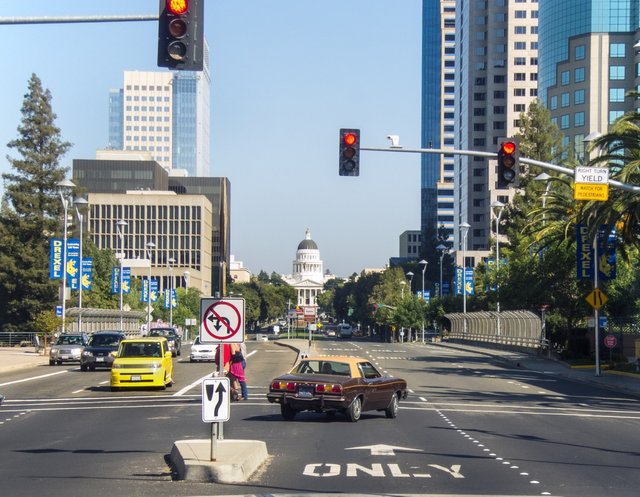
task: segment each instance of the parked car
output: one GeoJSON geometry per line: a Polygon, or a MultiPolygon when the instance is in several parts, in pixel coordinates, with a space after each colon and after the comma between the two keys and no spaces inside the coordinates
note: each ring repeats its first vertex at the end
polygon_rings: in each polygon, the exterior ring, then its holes
{"type": "Polygon", "coordinates": [[[60,335],[59,335],[50,350],[49,365],[59,364],[60,365],[64,362],[80,362],[82,352],[87,345],[89,340],[87,333],[65,333],[60,335]]]}
{"type": "Polygon", "coordinates": [[[122,388],[137,388],[158,387],[163,389],[173,384],[173,368],[172,355],[166,337],[148,337],[144,338],[126,339],[121,341],[112,366],[110,385],[112,392],[122,388]]]}
{"type": "Polygon", "coordinates": [[[199,337],[196,337],[191,347],[190,358],[190,362],[205,361],[214,361],[217,348],[216,343],[202,343],[199,337]]]}
{"type": "Polygon", "coordinates": [[[407,397],[407,383],[403,379],[383,375],[377,368],[366,359],[342,356],[316,356],[303,359],[288,373],[275,378],[270,384],[267,396],[269,402],[280,404],[281,414],[285,420],[293,420],[298,412],[307,411],[326,412],[332,414],[336,412],[343,412],[349,421],[354,422],[358,421],[363,411],[384,411],[387,418],[394,418],[398,415],[399,401],[407,397]]]}
{"type": "Polygon", "coordinates": [[[343,323],[339,325],[338,330],[340,331],[338,331],[340,338],[351,338],[353,334],[353,330],[351,325],[344,323],[343,323]]]}
{"type": "Polygon", "coordinates": [[[110,353],[117,351],[120,343],[127,336],[121,331],[99,331],[93,333],[89,339],[89,343],[84,349],[81,355],[81,370],[85,371],[89,370],[93,371],[98,367],[102,367],[111,368],[115,357],[110,353]]]}
{"type": "Polygon", "coordinates": [[[170,351],[172,352],[173,357],[180,356],[181,354],[181,338],[178,334],[176,329],[171,327],[160,327],[158,328],[152,328],[148,335],[150,337],[164,337],[167,339],[170,351]]]}

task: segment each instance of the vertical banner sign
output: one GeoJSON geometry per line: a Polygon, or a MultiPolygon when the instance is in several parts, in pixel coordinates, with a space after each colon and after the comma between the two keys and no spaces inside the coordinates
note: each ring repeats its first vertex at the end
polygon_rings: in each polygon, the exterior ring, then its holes
{"type": "Polygon", "coordinates": [[[149,280],[145,278],[142,282],[141,289],[141,303],[145,303],[149,302],[149,280]]]}
{"type": "Polygon", "coordinates": [[[597,263],[599,274],[599,278],[603,280],[611,280],[616,278],[616,236],[615,227],[612,231],[607,225],[601,225],[598,231],[597,241],[598,245],[598,259],[597,263]]]}
{"type": "Polygon", "coordinates": [[[475,293],[474,282],[474,269],[472,268],[466,268],[465,281],[464,287],[467,295],[474,295],[475,293]]]}
{"type": "Polygon", "coordinates": [[[462,295],[463,282],[463,278],[462,273],[463,269],[460,267],[456,267],[455,270],[455,276],[454,285],[455,295],[462,295]]]}
{"type": "Polygon", "coordinates": [[[58,238],[52,238],[50,242],[50,279],[62,279],[63,250],[63,240],[58,238]]]}
{"type": "Polygon", "coordinates": [[[131,268],[129,267],[123,267],[122,270],[123,271],[122,276],[122,288],[123,294],[129,294],[131,291],[131,268]]]}
{"type": "Polygon", "coordinates": [[[114,294],[119,294],[120,290],[120,270],[119,266],[113,266],[112,268],[111,285],[111,293],[114,294]]]}
{"type": "Polygon", "coordinates": [[[576,226],[576,244],[577,266],[577,279],[593,279],[593,270],[594,266],[593,261],[594,256],[592,242],[589,238],[587,227],[581,223],[576,226]]]}
{"type": "Polygon", "coordinates": [[[152,303],[157,302],[158,302],[159,284],[158,280],[156,279],[152,279],[151,281],[150,288],[150,292],[149,296],[151,300],[152,303]]]}
{"type": "Polygon", "coordinates": [[[174,287],[171,291],[171,307],[176,308],[177,306],[177,295],[176,290],[174,287]]]}
{"type": "Polygon", "coordinates": [[[169,289],[165,289],[164,294],[163,308],[168,309],[170,308],[171,301],[170,296],[169,289]]]}
{"type": "Polygon", "coordinates": [[[87,258],[83,257],[82,264],[82,275],[81,282],[83,291],[86,290],[92,290],[93,278],[93,258],[87,258]]]}
{"type": "Polygon", "coordinates": [[[79,257],[80,251],[79,239],[67,239],[67,260],[66,269],[69,288],[73,290],[78,290],[80,285],[79,276],[80,271],[79,270],[80,261],[79,257]]]}

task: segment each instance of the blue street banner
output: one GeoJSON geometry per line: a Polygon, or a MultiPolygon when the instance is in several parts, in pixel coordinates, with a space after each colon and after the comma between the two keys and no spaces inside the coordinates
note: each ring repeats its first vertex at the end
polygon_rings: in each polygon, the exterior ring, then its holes
{"type": "Polygon", "coordinates": [[[616,278],[616,235],[615,228],[611,229],[605,225],[601,225],[598,231],[597,239],[598,247],[598,266],[599,278],[602,280],[611,280],[616,278]]]}
{"type": "Polygon", "coordinates": [[[472,268],[466,268],[465,277],[465,285],[464,283],[465,293],[468,295],[474,295],[475,293],[474,280],[474,269],[472,268]]]}
{"type": "Polygon", "coordinates": [[[175,288],[174,287],[171,291],[171,297],[172,295],[171,302],[171,306],[174,308],[178,307],[177,306],[177,293],[175,288]]]}
{"type": "Polygon", "coordinates": [[[463,271],[462,267],[456,267],[455,269],[454,282],[454,294],[457,295],[462,295],[463,281],[463,271]]]}
{"type": "Polygon", "coordinates": [[[55,307],[56,317],[62,317],[62,307],[61,305],[58,305],[55,307]]]}
{"type": "Polygon", "coordinates": [[[425,300],[428,304],[430,301],[430,291],[426,290],[424,292],[420,291],[416,291],[416,297],[420,299],[421,298],[425,300]]]}
{"type": "Polygon", "coordinates": [[[129,267],[123,267],[122,270],[123,271],[122,278],[122,290],[124,294],[129,294],[131,291],[131,268],[129,267]]]}
{"type": "Polygon", "coordinates": [[[577,268],[577,279],[593,279],[593,273],[594,265],[593,260],[594,256],[593,251],[593,245],[592,240],[589,239],[588,230],[584,224],[578,224],[576,227],[576,246],[577,268]]]}
{"type": "Polygon", "coordinates": [[[159,298],[159,283],[157,279],[153,279],[151,280],[150,289],[150,295],[151,301],[152,303],[157,302],[158,302],[159,298]]]}
{"type": "Polygon", "coordinates": [[[50,241],[50,279],[62,279],[63,261],[64,256],[63,253],[63,240],[58,238],[52,238],[50,241]]]}
{"type": "Polygon", "coordinates": [[[87,290],[88,291],[92,290],[93,278],[93,259],[83,257],[82,262],[82,267],[81,282],[83,291],[87,290]]]}
{"type": "Polygon", "coordinates": [[[145,279],[142,281],[141,290],[141,303],[145,303],[149,302],[149,279],[145,279]]]}
{"type": "Polygon", "coordinates": [[[66,269],[69,288],[73,290],[78,290],[80,283],[80,244],[79,239],[67,239],[67,246],[66,269]]]}
{"type": "Polygon", "coordinates": [[[164,308],[168,310],[171,306],[173,308],[177,307],[177,296],[176,289],[171,289],[171,291],[168,290],[170,289],[166,289],[164,293],[164,308]]]}
{"type": "Polygon", "coordinates": [[[170,307],[170,296],[169,289],[165,289],[164,293],[163,306],[165,309],[169,309],[170,307]]]}
{"type": "MultiPolygon", "coordinates": [[[[129,294],[131,290],[131,267],[122,267],[122,294],[129,294]]],[[[120,266],[112,266],[111,291],[112,294],[120,294],[120,266]]]]}

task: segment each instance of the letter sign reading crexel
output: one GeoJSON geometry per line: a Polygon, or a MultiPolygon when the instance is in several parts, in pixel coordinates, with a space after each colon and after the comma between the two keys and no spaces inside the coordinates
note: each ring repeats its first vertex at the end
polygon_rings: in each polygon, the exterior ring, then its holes
{"type": "Polygon", "coordinates": [[[210,299],[203,298],[201,301],[201,323],[199,336],[202,343],[240,343],[244,342],[244,315],[245,301],[241,298],[217,299],[210,299]]]}

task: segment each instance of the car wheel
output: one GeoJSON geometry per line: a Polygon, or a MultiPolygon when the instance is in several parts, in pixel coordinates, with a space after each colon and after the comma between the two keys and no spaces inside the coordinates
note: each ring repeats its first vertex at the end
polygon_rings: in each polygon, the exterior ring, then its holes
{"type": "Polygon", "coordinates": [[[296,411],[296,410],[285,404],[281,404],[281,414],[284,419],[288,421],[292,421],[295,417],[297,412],[296,411]]]}
{"type": "Polygon", "coordinates": [[[54,360],[49,360],[49,365],[52,366],[56,363],[55,362],[54,360]]]}
{"type": "Polygon", "coordinates": [[[96,366],[94,365],[90,366],[89,365],[89,369],[92,371],[95,371],[96,370],[96,366]]]}
{"type": "Polygon", "coordinates": [[[62,365],[62,360],[58,360],[57,363],[58,365],[62,365]]]}
{"type": "Polygon", "coordinates": [[[87,365],[83,364],[81,364],[81,371],[87,371],[88,368],[87,365]]]}
{"type": "Polygon", "coordinates": [[[346,411],[347,420],[351,422],[356,422],[360,419],[362,411],[362,406],[361,397],[356,397],[346,411]]]}
{"type": "Polygon", "coordinates": [[[177,352],[178,357],[179,356],[181,355],[181,351],[179,349],[177,352]]]}
{"type": "Polygon", "coordinates": [[[385,413],[386,417],[392,419],[397,417],[399,407],[398,398],[396,394],[394,393],[390,401],[389,406],[385,409],[385,413]]]}
{"type": "Polygon", "coordinates": [[[192,363],[195,362],[193,358],[190,358],[190,362],[192,363]]]}

